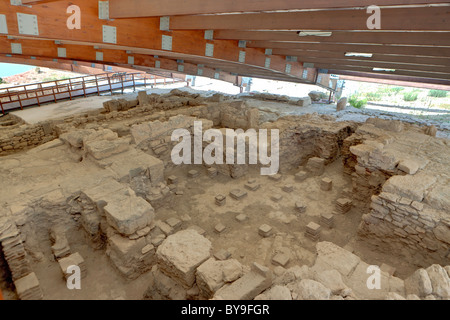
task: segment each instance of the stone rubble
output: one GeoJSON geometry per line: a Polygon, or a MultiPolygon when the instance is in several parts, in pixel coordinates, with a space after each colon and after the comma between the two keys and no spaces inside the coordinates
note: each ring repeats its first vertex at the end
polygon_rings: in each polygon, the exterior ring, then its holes
{"type": "MultiPolygon", "coordinates": [[[[91,164],[103,172],[92,184],[78,185],[77,181],[65,182],[39,198],[40,207],[48,211],[64,212],[79,225],[93,249],[103,249],[115,269],[125,278],[135,279],[147,272],[151,279],[145,299],[292,299],[305,300],[316,299],[347,300],[351,299],[434,300],[450,299],[450,285],[448,259],[450,240],[448,169],[448,143],[434,138],[436,127],[419,128],[400,122],[372,118],[360,126],[350,122],[337,122],[330,116],[313,114],[285,117],[262,124],[262,111],[241,100],[231,100],[220,94],[207,98],[174,89],[170,94],[161,96],[141,92],[132,99],[115,99],[104,103],[104,110],[64,120],[13,128],[6,138],[0,139],[0,156],[38,145],[29,154],[67,149],[75,163],[91,164]],[[165,171],[171,168],[170,151],[175,143],[169,135],[175,129],[186,129],[193,135],[193,121],[202,121],[203,131],[214,127],[279,129],[280,133],[280,172],[267,180],[278,193],[270,193],[271,206],[279,208],[287,204],[296,215],[273,209],[254,235],[259,241],[257,251],[270,248],[258,263],[247,266],[236,259],[247,259],[246,253],[233,248],[214,250],[210,239],[232,236],[236,226],[253,228],[254,217],[246,211],[234,211],[237,205],[245,204],[267,186],[259,180],[245,177],[254,167],[247,165],[218,165],[190,168],[165,177],[165,171]],[[382,287],[381,291],[370,291],[365,284],[369,264],[353,253],[329,242],[320,242],[322,228],[324,238],[335,232],[342,220],[358,211],[363,215],[357,236],[378,245],[406,248],[425,257],[428,263],[403,280],[395,276],[396,269],[386,264],[381,265],[382,287]],[[203,172],[218,182],[224,177],[241,178],[241,189],[215,189],[208,197],[215,197],[215,206],[204,208],[221,214],[231,207],[231,220],[218,219],[209,226],[196,220],[196,211],[179,213],[172,211],[162,218],[154,214],[177,195],[181,196],[204,178],[203,172]],[[297,195],[297,185],[305,181],[328,197],[336,195],[335,212],[307,206],[314,195],[297,195]],[[322,179],[328,164],[341,157],[354,188],[343,188],[341,179],[328,174],[322,179]],[[311,256],[284,243],[283,239],[304,241],[304,236],[316,242],[305,242],[309,247],[315,244],[316,254],[311,256]],[[309,222],[304,233],[283,234],[278,223],[294,225],[313,220],[320,223],[309,222]],[[226,192],[236,201],[226,202],[226,192]],[[111,120],[124,122],[105,126],[111,120]],[[310,262],[298,266],[298,260],[310,262]]],[[[0,245],[20,299],[42,299],[43,294],[27,253],[31,245],[22,229],[30,218],[24,212],[33,198],[30,194],[22,204],[9,207],[13,219],[0,216],[0,245]]],[[[83,278],[86,274],[85,262],[79,253],[72,253],[65,229],[56,220],[48,226],[51,243],[49,250],[57,260],[65,277],[68,265],[80,266],[83,278]]],[[[305,107],[312,103],[309,97],[294,101],[286,97],[262,94],[252,97],[263,100],[278,101],[305,107]]],[[[346,98],[339,100],[337,109],[345,108],[346,98]]]]}

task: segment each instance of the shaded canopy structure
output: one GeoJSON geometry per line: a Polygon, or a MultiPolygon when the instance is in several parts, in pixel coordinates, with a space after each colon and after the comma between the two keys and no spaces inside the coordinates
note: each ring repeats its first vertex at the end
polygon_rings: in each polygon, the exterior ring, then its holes
{"type": "Polygon", "coordinates": [[[240,85],[243,76],[312,84],[317,84],[331,90],[337,89],[336,75],[345,75],[352,78],[415,82],[441,86],[450,86],[450,5],[449,1],[401,0],[319,0],[315,1],[297,0],[241,0],[219,1],[189,0],[115,0],[103,1],[81,0],[74,1],[54,0],[13,0],[0,2],[0,61],[7,62],[17,58],[35,65],[56,64],[100,63],[147,71],[165,71],[204,76],[219,79],[240,85]]]}

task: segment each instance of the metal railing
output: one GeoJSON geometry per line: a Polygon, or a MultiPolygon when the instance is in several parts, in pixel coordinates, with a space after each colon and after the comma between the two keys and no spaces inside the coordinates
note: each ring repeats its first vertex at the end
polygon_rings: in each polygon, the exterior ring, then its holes
{"type": "Polygon", "coordinates": [[[7,111],[14,110],[36,105],[40,106],[45,103],[54,102],[61,100],[70,99],[95,94],[99,95],[103,92],[114,91],[119,90],[123,93],[126,88],[133,87],[134,92],[138,86],[153,86],[159,84],[165,84],[179,82],[183,82],[186,80],[165,77],[143,73],[135,73],[119,72],[117,73],[106,73],[59,80],[50,81],[11,87],[0,89],[0,107],[3,114],[7,111]]]}

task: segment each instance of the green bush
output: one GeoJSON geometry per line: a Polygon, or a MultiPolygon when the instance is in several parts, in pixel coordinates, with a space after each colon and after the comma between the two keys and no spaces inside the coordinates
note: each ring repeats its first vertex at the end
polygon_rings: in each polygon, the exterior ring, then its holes
{"type": "Polygon", "coordinates": [[[430,90],[429,92],[429,96],[439,98],[443,98],[447,96],[447,91],[441,90],[430,90]]]}
{"type": "Polygon", "coordinates": [[[382,98],[383,94],[384,93],[376,91],[378,92],[369,92],[365,94],[366,99],[369,101],[380,101],[382,98]]]}
{"type": "Polygon", "coordinates": [[[42,79],[42,82],[48,82],[53,81],[66,80],[70,78],[69,76],[60,76],[60,77],[53,75],[49,76],[51,77],[44,77],[46,78],[42,79]]]}
{"type": "Polygon", "coordinates": [[[0,80],[0,84],[5,84],[6,83],[1,77],[0,80]]]}
{"type": "Polygon", "coordinates": [[[390,89],[392,93],[393,92],[396,96],[400,91],[402,91],[406,88],[402,87],[394,87],[390,89]]]}
{"type": "Polygon", "coordinates": [[[405,92],[403,96],[403,100],[406,101],[416,101],[418,97],[418,92],[411,91],[409,92],[405,92]]]}
{"type": "MultiPolygon", "coordinates": [[[[379,94],[380,98],[384,96],[391,96],[392,94],[392,90],[390,86],[385,86],[378,88],[378,90],[374,93],[378,96],[379,94]]],[[[377,98],[376,96],[375,98],[377,98]]]]}
{"type": "Polygon", "coordinates": [[[367,99],[361,98],[357,95],[351,95],[349,99],[349,104],[355,108],[361,109],[364,108],[367,103],[367,99]]]}

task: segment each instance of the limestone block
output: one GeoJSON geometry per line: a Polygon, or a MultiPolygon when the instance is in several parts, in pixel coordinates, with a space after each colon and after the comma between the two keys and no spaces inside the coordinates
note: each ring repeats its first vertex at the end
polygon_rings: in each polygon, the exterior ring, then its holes
{"type": "Polygon", "coordinates": [[[388,120],[377,118],[370,118],[366,120],[366,124],[367,123],[373,124],[376,127],[384,130],[396,132],[400,132],[402,131],[404,126],[402,121],[396,120],[388,120]]]}
{"type": "Polygon", "coordinates": [[[95,130],[91,129],[84,129],[80,130],[76,130],[61,134],[59,138],[63,141],[67,143],[76,148],[81,148],[83,145],[83,139],[91,134],[95,133],[95,130]]]}
{"type": "Polygon", "coordinates": [[[141,106],[141,107],[148,104],[149,100],[148,102],[148,96],[146,91],[139,91],[138,94],[138,98],[139,106],[141,106]]]}
{"type": "Polygon", "coordinates": [[[431,190],[428,191],[425,197],[425,202],[433,207],[438,210],[442,210],[446,212],[450,212],[450,197],[448,196],[450,193],[450,185],[444,182],[444,183],[440,182],[442,183],[437,183],[433,186],[431,190]]]}
{"type": "Polygon", "coordinates": [[[337,103],[337,106],[336,111],[341,111],[345,109],[347,104],[348,100],[346,97],[342,97],[337,103]]]}
{"type": "Polygon", "coordinates": [[[313,157],[309,159],[306,165],[306,170],[310,172],[314,175],[322,175],[324,171],[325,165],[325,159],[320,158],[316,157],[313,157]]]}
{"type": "Polygon", "coordinates": [[[236,280],[242,275],[243,271],[242,266],[237,260],[233,259],[221,261],[217,261],[213,258],[211,258],[198,267],[196,274],[196,281],[200,291],[205,298],[211,298],[217,290],[221,288],[226,282],[231,282],[236,280]]]}
{"type": "Polygon", "coordinates": [[[383,186],[383,192],[386,192],[398,195],[420,202],[423,200],[425,193],[436,181],[436,177],[422,172],[420,172],[414,175],[396,176],[391,177],[387,181],[383,186]]]}
{"type": "Polygon", "coordinates": [[[229,285],[225,286],[218,290],[214,296],[214,300],[250,300],[255,298],[259,294],[270,286],[272,282],[272,275],[271,271],[267,268],[260,265],[254,263],[251,271],[247,273],[243,276],[229,285]]]}
{"type": "Polygon", "coordinates": [[[316,272],[313,279],[319,282],[331,290],[332,294],[337,295],[339,295],[343,290],[347,288],[347,287],[343,281],[341,274],[336,270],[327,270],[323,271],[320,271],[316,272]]]}
{"type": "Polygon", "coordinates": [[[309,279],[304,279],[297,282],[292,291],[293,297],[297,300],[329,300],[331,296],[331,289],[327,288],[322,284],[316,281],[309,279]]]}
{"type": "Polygon", "coordinates": [[[88,141],[85,146],[87,152],[95,158],[95,159],[100,160],[111,156],[117,154],[127,151],[129,149],[129,145],[128,140],[120,139],[110,141],[108,140],[92,141],[88,141]]]}
{"type": "Polygon", "coordinates": [[[266,224],[264,224],[260,226],[258,230],[259,235],[261,235],[263,237],[267,237],[271,235],[272,231],[272,227],[266,224]]]}
{"type": "Polygon", "coordinates": [[[192,287],[195,281],[195,273],[198,266],[200,265],[210,257],[212,248],[210,241],[192,229],[188,229],[176,233],[167,237],[159,247],[156,253],[158,264],[161,269],[161,271],[173,278],[176,278],[181,284],[187,288],[192,287]]]}
{"type": "Polygon", "coordinates": [[[145,238],[141,238],[134,240],[132,240],[127,237],[122,236],[118,234],[116,234],[108,238],[108,243],[110,250],[116,252],[117,256],[122,262],[126,262],[131,261],[133,257],[142,253],[142,249],[146,246],[145,238]]]}
{"type": "Polygon", "coordinates": [[[147,175],[153,186],[159,185],[162,182],[164,182],[164,163],[160,159],[133,148],[127,152],[121,153],[99,161],[99,164],[104,167],[108,167],[115,173],[115,177],[118,181],[125,182],[129,182],[131,178],[140,175],[147,175]]]}
{"type": "Polygon", "coordinates": [[[430,278],[426,270],[424,269],[418,269],[409,277],[405,281],[405,289],[407,294],[414,294],[420,297],[424,297],[432,293],[432,289],[433,290],[430,278]]]}
{"type": "Polygon", "coordinates": [[[109,141],[114,140],[118,138],[118,134],[108,129],[102,129],[94,132],[88,135],[83,137],[83,145],[87,145],[85,144],[90,141],[109,140],[109,141]]]}
{"type": "Polygon", "coordinates": [[[321,97],[321,92],[316,91],[312,91],[308,93],[309,96],[313,102],[320,101],[321,97]]]}
{"type": "Polygon", "coordinates": [[[438,264],[434,264],[426,269],[429,276],[431,282],[432,290],[432,294],[446,300],[450,299],[450,278],[445,269],[438,264]]]}
{"type": "Polygon", "coordinates": [[[151,276],[154,282],[148,288],[145,294],[144,298],[152,300],[186,300],[188,295],[187,294],[187,290],[174,280],[169,277],[161,272],[156,265],[153,269],[152,267],[151,276]]]}
{"type": "Polygon", "coordinates": [[[143,229],[153,221],[155,213],[153,207],[146,201],[140,197],[137,197],[131,189],[126,190],[121,193],[117,193],[107,204],[104,209],[108,223],[123,235],[130,235],[141,229],[143,229]]]}
{"type": "Polygon", "coordinates": [[[349,276],[350,274],[360,262],[360,258],[348,251],[330,242],[324,242],[326,241],[317,243],[316,247],[317,251],[317,256],[316,261],[314,266],[315,270],[321,269],[326,270],[330,270],[335,269],[340,272],[344,276],[349,276]]]}
{"type": "Polygon", "coordinates": [[[448,244],[450,244],[450,228],[444,225],[440,225],[433,229],[433,232],[435,236],[438,240],[442,241],[448,244]]]}
{"type": "Polygon", "coordinates": [[[22,300],[43,300],[43,295],[39,285],[39,282],[35,274],[36,273],[31,273],[26,276],[19,279],[14,282],[16,290],[18,297],[22,300]]]}
{"type": "Polygon", "coordinates": [[[419,165],[416,161],[408,159],[400,161],[397,167],[400,170],[409,174],[414,174],[418,171],[419,167],[419,165]]]}
{"type": "Polygon", "coordinates": [[[297,105],[301,106],[302,107],[306,107],[310,106],[312,102],[311,97],[307,96],[309,97],[305,97],[301,98],[297,101],[297,105]]]}
{"type": "Polygon", "coordinates": [[[292,300],[292,298],[290,290],[285,286],[276,285],[267,290],[263,293],[257,296],[254,300],[292,300]]]}
{"type": "Polygon", "coordinates": [[[107,195],[116,193],[121,191],[124,192],[126,188],[121,184],[115,180],[111,178],[107,178],[98,182],[97,185],[91,188],[81,190],[81,193],[101,210],[103,209],[106,204],[107,195]]]}

